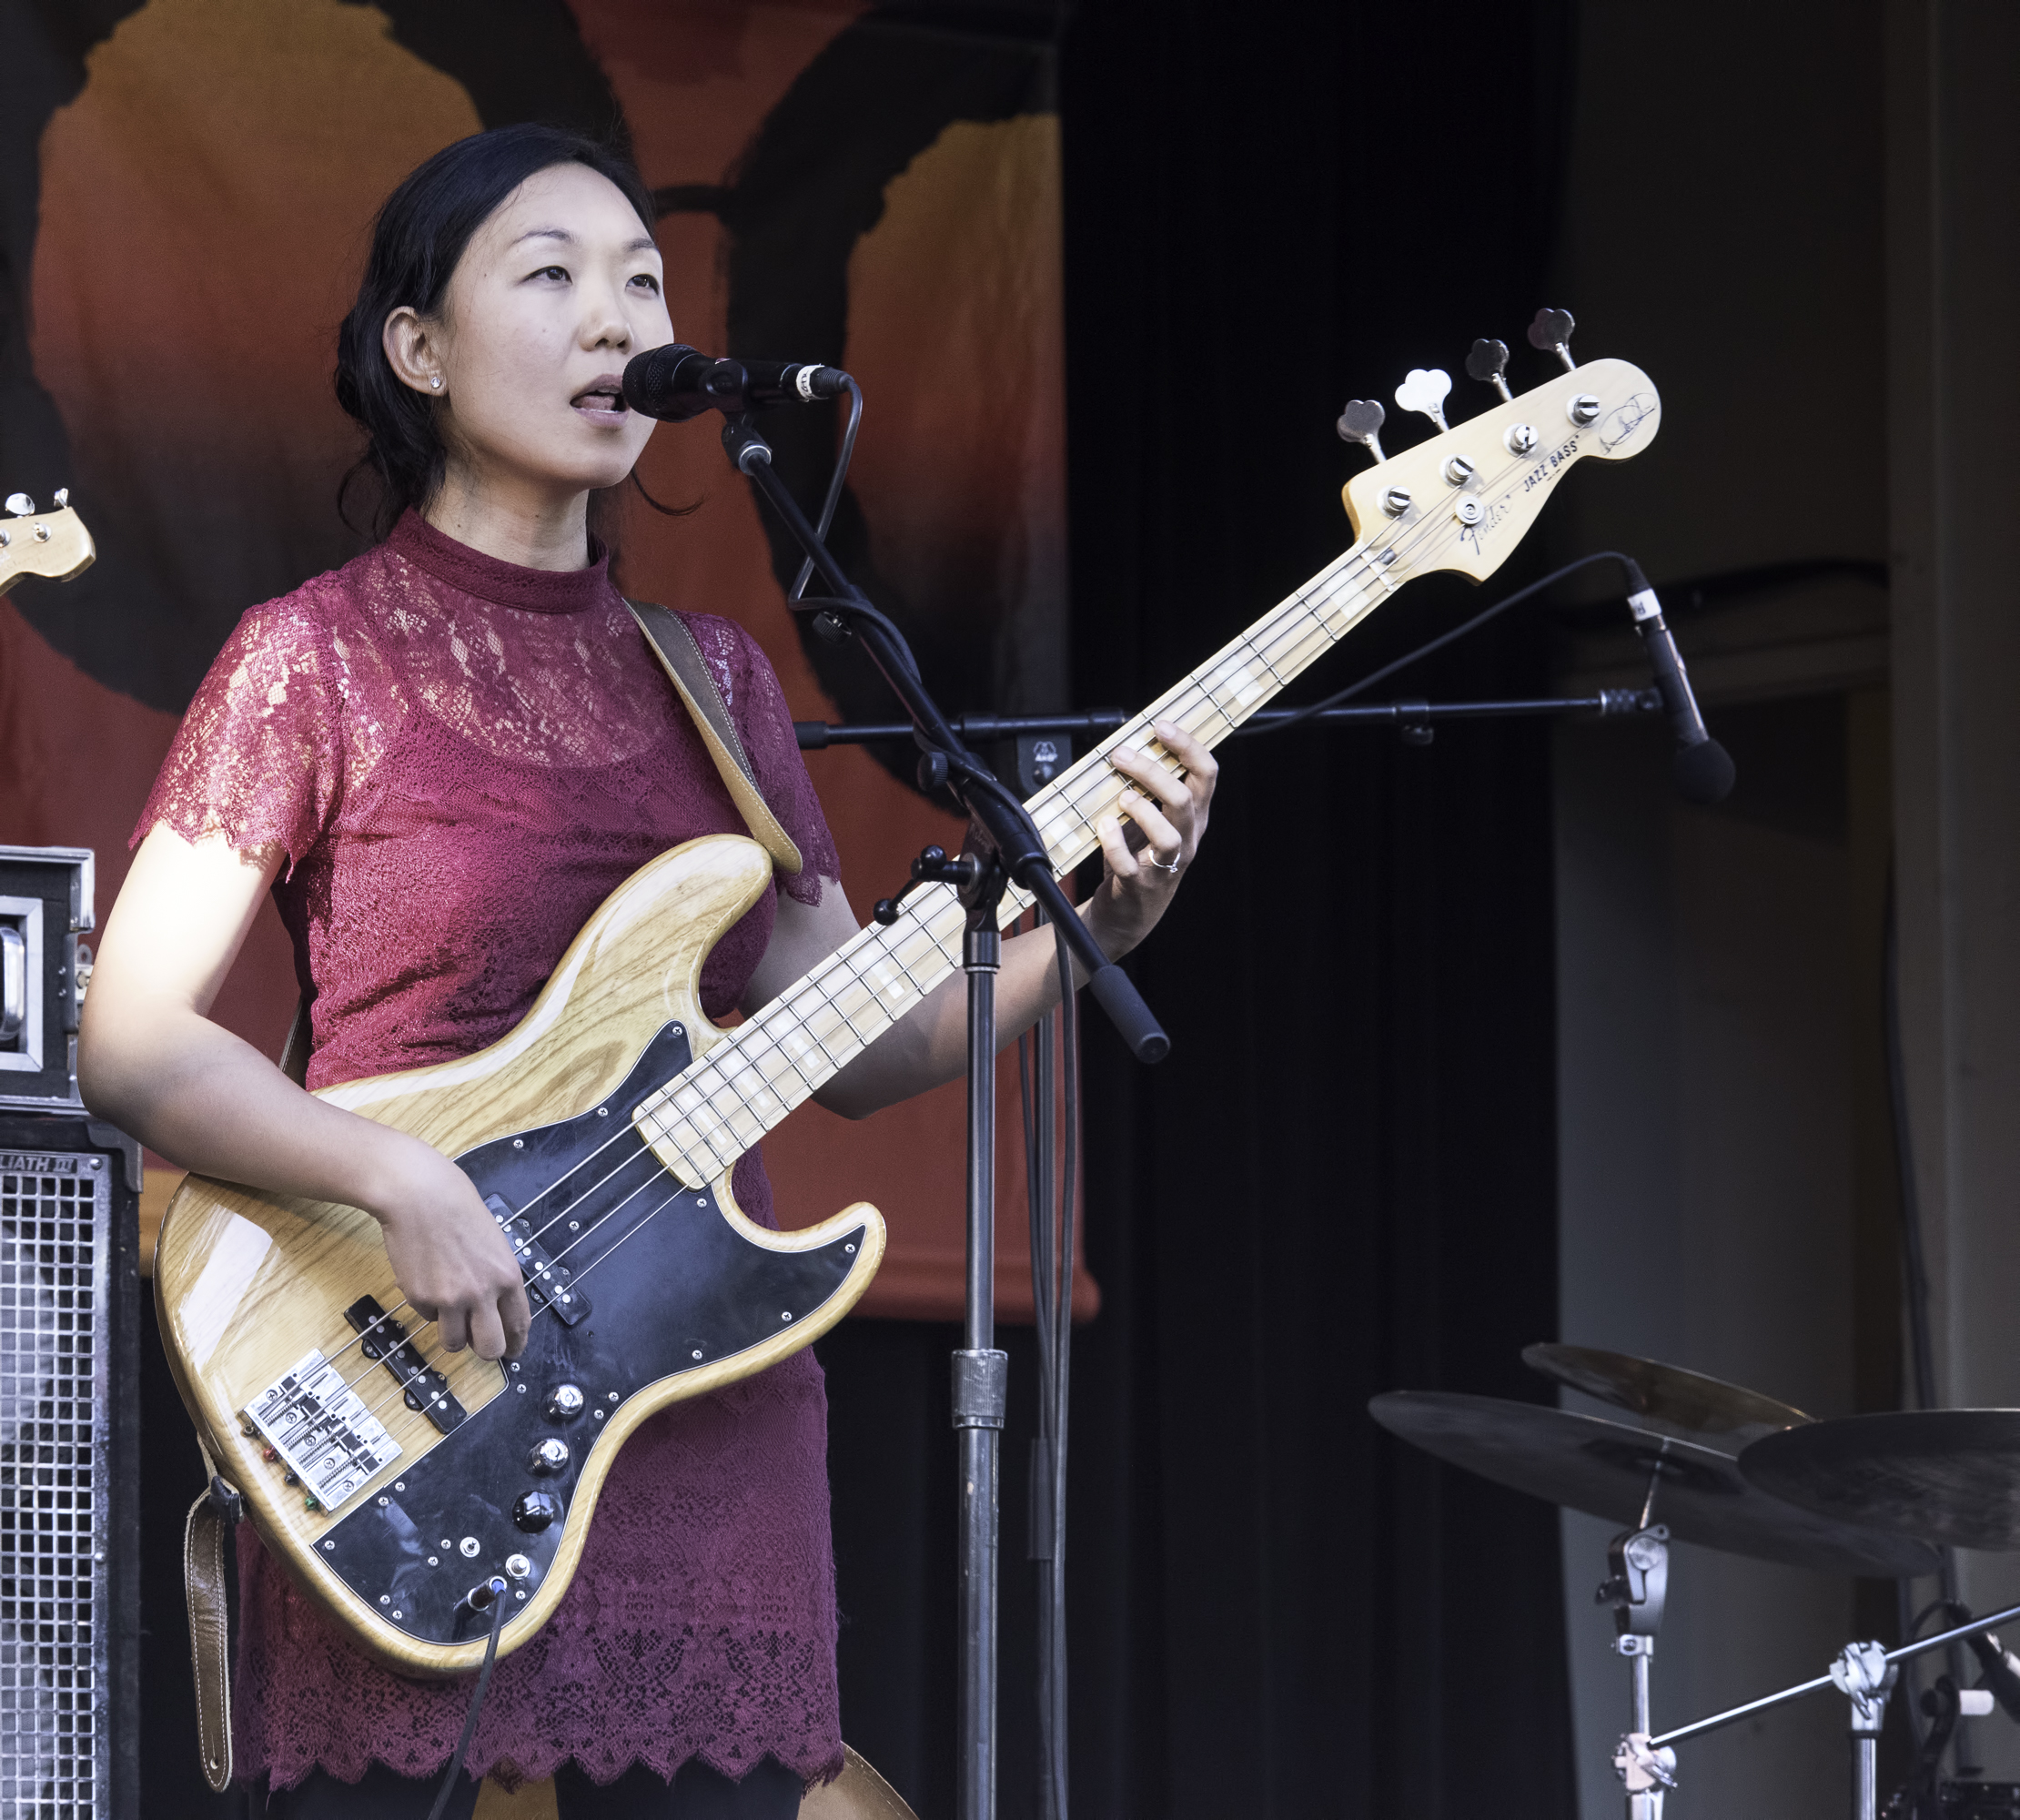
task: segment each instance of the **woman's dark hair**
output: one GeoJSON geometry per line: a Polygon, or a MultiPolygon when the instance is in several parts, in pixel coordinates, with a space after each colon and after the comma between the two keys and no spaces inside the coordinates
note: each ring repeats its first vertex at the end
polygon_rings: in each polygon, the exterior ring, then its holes
{"type": "MultiPolygon", "coordinates": [[[[450,278],[472,236],[519,186],[539,172],[561,164],[579,163],[609,179],[625,195],[650,232],[657,217],[652,197],[626,153],[559,128],[527,123],[496,128],[454,142],[422,163],[394,189],[376,217],[369,257],[356,302],[339,328],[335,387],[339,405],[365,431],[368,448],[338,489],[338,511],[348,525],[345,500],[353,480],[368,473],[380,483],[372,531],[382,540],[407,508],[423,509],[442,482],[446,456],[432,401],[397,377],[383,349],[383,326],[393,310],[406,305],[426,318],[439,313],[450,278]]],[[[603,518],[598,495],[591,495],[592,518],[603,518]]]]}

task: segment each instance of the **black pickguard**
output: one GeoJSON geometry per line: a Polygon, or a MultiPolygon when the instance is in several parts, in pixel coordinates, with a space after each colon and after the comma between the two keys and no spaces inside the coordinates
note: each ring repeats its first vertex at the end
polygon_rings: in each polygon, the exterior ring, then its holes
{"type": "Polygon", "coordinates": [[[630,1110],[691,1062],[685,1028],[669,1023],[647,1047],[622,1085],[586,1115],[489,1142],[457,1159],[480,1189],[530,1218],[547,1257],[564,1255],[593,1310],[572,1327],[550,1311],[535,1316],[526,1352],[506,1370],[506,1391],[460,1421],[422,1457],[401,1461],[331,1524],[319,1544],[324,1562],[387,1621],[418,1641],[446,1645],[482,1636],[489,1618],[468,1606],[467,1592],[520,1554],[531,1569],[508,1596],[520,1611],[542,1583],[567,1527],[566,1512],[584,1464],[623,1405],[641,1388],[741,1353],[813,1314],[834,1295],[854,1266],[865,1232],[860,1226],[813,1250],[778,1253],[748,1241],[720,1215],[713,1188],[689,1190],[666,1173],[630,1122],[630,1110]],[[564,1513],[542,1531],[528,1532],[514,1522],[514,1502],[533,1491],[553,1495],[564,1513]],[[560,1471],[537,1474],[528,1464],[536,1446],[555,1438],[571,1454],[560,1471]],[[563,1383],[581,1389],[581,1413],[562,1420],[547,1413],[549,1393],[563,1383]]]}

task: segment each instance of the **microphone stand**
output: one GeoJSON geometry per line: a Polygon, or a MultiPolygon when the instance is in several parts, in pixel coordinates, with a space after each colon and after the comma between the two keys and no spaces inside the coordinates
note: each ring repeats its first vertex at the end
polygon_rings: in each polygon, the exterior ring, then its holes
{"type": "Polygon", "coordinates": [[[999,1541],[998,1466],[1007,1393],[1007,1354],[995,1346],[994,1295],[996,1034],[995,987],[1002,951],[997,917],[1004,891],[1013,883],[1033,895],[1087,976],[1091,992],[1139,1061],[1158,1062],[1169,1052],[1169,1040],[1126,975],[1106,959],[1055,877],[1043,839],[1018,800],[966,746],[924,687],[899,635],[843,571],[773,469],[771,449],[745,416],[726,421],[722,439],[730,458],[779,514],[830,591],[820,603],[864,649],[911,719],[923,784],[947,787],[972,818],[968,850],[953,861],[932,847],[913,864],[914,883],[953,883],[967,913],[963,955],[967,984],[966,1280],[963,1345],[953,1356],[953,1421],[959,1436],[960,1533],[958,1538],[960,1764],[956,1811],[960,1820],[995,1820],[996,1783],[996,1602],[999,1541]]]}

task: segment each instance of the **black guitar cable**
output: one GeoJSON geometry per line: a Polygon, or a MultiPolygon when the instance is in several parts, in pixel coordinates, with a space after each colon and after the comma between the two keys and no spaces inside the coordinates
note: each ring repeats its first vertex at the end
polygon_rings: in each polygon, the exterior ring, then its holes
{"type": "Polygon", "coordinates": [[[491,1619],[486,1650],[462,1732],[428,1820],[442,1820],[460,1775],[467,1753],[473,1738],[493,1670],[505,1612],[508,1582],[495,1574],[479,1589],[473,1589],[472,1604],[476,1590],[487,1592],[491,1608],[491,1619]]]}
{"type": "Polygon", "coordinates": [[[1455,628],[1427,642],[1367,676],[1318,702],[1309,703],[1264,726],[1248,726],[1236,730],[1235,737],[1250,737],[1282,732],[1362,693],[1387,678],[1463,638],[1508,610],[1581,570],[1599,561],[1627,566],[1631,560],[1616,551],[1605,551],[1586,555],[1500,600],[1455,628]]]}
{"type": "MultiPolygon", "coordinates": [[[[853,378],[843,374],[850,406],[837,457],[816,526],[817,532],[823,541],[827,536],[853,458],[864,406],[862,390],[853,378]]],[[[813,558],[804,559],[788,595],[789,603],[800,601],[813,572],[813,558]]]]}
{"type": "Polygon", "coordinates": [[[1055,1226],[1053,1195],[1056,1154],[1053,1072],[1055,1013],[1043,1016],[1032,1036],[1019,1037],[1019,1075],[1024,1119],[1035,1326],[1038,1357],[1038,1432],[1032,1444],[1029,1555],[1037,1568],[1037,1676],[1039,1813],[1042,1820],[1068,1820],[1066,1616],[1065,1589],[1066,1474],[1072,1310],[1076,1232],[1077,1143],[1080,1097],[1077,1011],[1070,954],[1059,945],[1061,1005],[1055,1017],[1063,1052],[1064,1172],[1059,1178],[1058,1221],[1055,1226]]]}

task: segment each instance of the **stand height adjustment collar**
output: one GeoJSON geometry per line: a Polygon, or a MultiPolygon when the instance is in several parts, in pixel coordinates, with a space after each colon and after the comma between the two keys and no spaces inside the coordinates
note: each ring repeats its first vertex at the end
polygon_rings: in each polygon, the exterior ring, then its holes
{"type": "Polygon", "coordinates": [[[953,1425],[957,1429],[1003,1429],[1005,1424],[1008,1376],[1008,1354],[1001,1350],[959,1350],[953,1353],[953,1425]]]}
{"type": "Polygon", "coordinates": [[[1849,1699],[1853,1708],[1851,1730],[1857,1735],[1876,1735],[1883,1726],[1887,1700],[1899,1673],[1883,1644],[1874,1642],[1846,1645],[1829,1669],[1829,1678],[1849,1699]]]}

